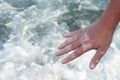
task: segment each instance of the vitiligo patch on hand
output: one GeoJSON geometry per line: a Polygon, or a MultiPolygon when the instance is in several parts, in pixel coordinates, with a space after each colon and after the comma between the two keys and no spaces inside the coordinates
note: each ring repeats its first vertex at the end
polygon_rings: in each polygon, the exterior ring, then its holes
{"type": "Polygon", "coordinates": [[[86,34],[88,33],[84,33],[84,34],[81,39],[81,46],[83,50],[83,51],[87,51],[86,50],[91,48],[92,47],[92,43],[89,42],[89,40],[90,40],[88,35],[86,34]]]}
{"type": "Polygon", "coordinates": [[[101,54],[104,55],[105,53],[105,51],[101,51],[101,54]]]}
{"type": "Polygon", "coordinates": [[[74,53],[70,55],[70,57],[75,58],[76,58],[76,55],[74,53]]]}
{"type": "Polygon", "coordinates": [[[83,43],[81,47],[82,47],[83,51],[87,51],[86,50],[91,48],[92,46],[92,44],[90,43],[83,43]]]}
{"type": "Polygon", "coordinates": [[[77,38],[76,36],[71,38],[70,37],[67,41],[68,43],[71,42],[72,42],[78,39],[77,38]]]}
{"type": "Polygon", "coordinates": [[[72,49],[71,45],[69,45],[65,47],[65,50],[68,51],[72,49]]]}
{"type": "Polygon", "coordinates": [[[57,55],[61,55],[61,53],[67,52],[71,50],[71,48],[72,50],[71,45],[68,46],[63,49],[62,49],[55,54],[57,55]]]}
{"type": "Polygon", "coordinates": [[[89,35],[88,37],[87,33],[84,33],[84,35],[82,35],[81,40],[81,44],[89,40],[89,35]]]}
{"type": "Polygon", "coordinates": [[[95,60],[95,63],[98,63],[99,60],[97,60],[99,59],[95,60]]]}

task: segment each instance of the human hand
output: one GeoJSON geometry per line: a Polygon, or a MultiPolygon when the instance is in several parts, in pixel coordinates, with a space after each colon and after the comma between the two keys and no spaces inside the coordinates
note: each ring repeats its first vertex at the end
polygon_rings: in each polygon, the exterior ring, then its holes
{"type": "Polygon", "coordinates": [[[65,35],[66,36],[64,37],[69,39],[66,41],[58,47],[59,51],[56,54],[56,56],[60,56],[69,52],[75,50],[75,51],[64,59],[62,61],[63,64],[67,63],[75,59],[80,56],[84,53],[92,49],[93,49],[97,50],[95,55],[93,57],[90,63],[89,67],[92,69],[94,69],[99,62],[100,60],[106,52],[110,45],[112,40],[114,30],[112,30],[108,28],[103,28],[107,25],[103,25],[103,24],[99,22],[96,22],[87,27],[86,28],[77,30],[73,32],[69,33],[65,35]]]}

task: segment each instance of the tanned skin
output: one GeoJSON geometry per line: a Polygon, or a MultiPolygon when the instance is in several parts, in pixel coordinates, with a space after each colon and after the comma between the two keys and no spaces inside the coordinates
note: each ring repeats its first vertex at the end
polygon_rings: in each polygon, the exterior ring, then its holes
{"type": "Polygon", "coordinates": [[[59,51],[55,54],[58,56],[61,56],[68,53],[69,52],[74,50],[74,52],[61,61],[64,65],[65,64],[79,57],[86,52],[90,50],[95,49],[96,51],[96,53],[91,60],[90,65],[89,64],[90,69],[94,69],[104,55],[108,49],[112,41],[113,35],[116,28],[119,22],[120,18],[120,0],[110,0],[110,1],[106,9],[103,13],[101,17],[98,21],[95,22],[83,29],[80,29],[70,33],[64,35],[66,36],[63,37],[68,38],[68,40],[63,43],[58,47],[59,51]]]}

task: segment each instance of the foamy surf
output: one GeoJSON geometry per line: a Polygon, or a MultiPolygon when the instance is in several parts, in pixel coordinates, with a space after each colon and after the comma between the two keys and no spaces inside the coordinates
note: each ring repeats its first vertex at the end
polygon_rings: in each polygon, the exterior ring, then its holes
{"type": "Polygon", "coordinates": [[[107,53],[102,59],[98,66],[97,66],[95,70],[90,70],[88,66],[90,60],[94,54],[96,52],[93,50],[89,52],[88,52],[82,56],[68,64],[64,65],[59,62],[67,55],[58,58],[54,55],[57,50],[57,46],[61,43],[65,41],[64,40],[63,36],[64,34],[77,29],[81,27],[85,27],[98,18],[106,6],[108,2],[107,0],[102,0],[98,1],[94,0],[88,1],[90,0],[68,0],[70,1],[64,0],[11,0],[0,0],[0,25],[3,27],[0,27],[1,33],[2,31],[0,38],[0,47],[1,45],[0,54],[0,80],[55,80],[118,80],[120,79],[119,75],[120,63],[119,61],[120,57],[120,44],[119,39],[120,31],[119,26],[115,33],[113,42],[112,43],[107,53]],[[99,4],[100,2],[100,5],[96,5],[99,4]],[[87,17],[88,19],[85,18],[87,17]]]}

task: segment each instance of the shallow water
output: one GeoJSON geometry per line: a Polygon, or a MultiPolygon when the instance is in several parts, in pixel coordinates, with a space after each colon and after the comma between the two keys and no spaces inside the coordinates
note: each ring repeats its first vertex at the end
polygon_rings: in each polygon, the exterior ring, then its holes
{"type": "Polygon", "coordinates": [[[60,60],[64,58],[66,55],[61,57],[57,57],[56,58],[55,53],[57,50],[57,46],[65,40],[63,37],[64,34],[73,31],[77,29],[86,27],[86,26],[95,21],[99,18],[102,13],[107,5],[109,1],[107,0],[0,0],[0,80],[55,80],[120,80],[120,75],[119,77],[120,71],[120,61],[119,63],[120,55],[120,30],[119,25],[116,30],[113,41],[107,53],[102,59],[98,66],[97,66],[95,70],[90,70],[88,66],[89,64],[90,59],[91,59],[95,52],[94,50],[88,52],[79,58],[66,65],[61,65],[60,60]]]}

